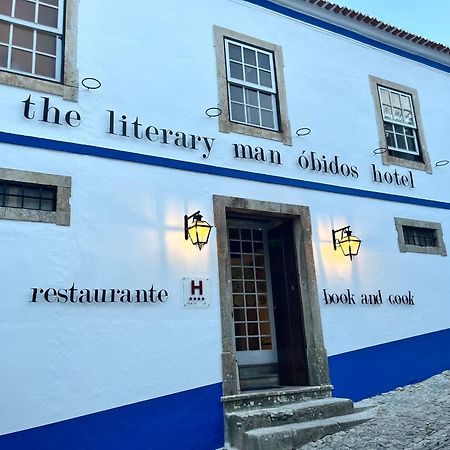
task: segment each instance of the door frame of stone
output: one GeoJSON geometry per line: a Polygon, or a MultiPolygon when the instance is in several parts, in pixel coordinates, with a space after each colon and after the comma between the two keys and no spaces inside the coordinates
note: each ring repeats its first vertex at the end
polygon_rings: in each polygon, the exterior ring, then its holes
{"type": "Polygon", "coordinates": [[[292,220],[296,255],[297,259],[297,273],[300,290],[299,299],[303,313],[307,363],[310,386],[330,385],[327,354],[324,345],[313,253],[311,224],[309,207],[296,205],[213,195],[213,203],[217,242],[219,273],[219,284],[222,336],[222,360],[223,392],[225,396],[240,394],[239,378],[234,338],[234,323],[232,314],[231,289],[231,275],[227,231],[227,215],[235,214],[248,218],[264,216],[273,219],[292,220]]]}

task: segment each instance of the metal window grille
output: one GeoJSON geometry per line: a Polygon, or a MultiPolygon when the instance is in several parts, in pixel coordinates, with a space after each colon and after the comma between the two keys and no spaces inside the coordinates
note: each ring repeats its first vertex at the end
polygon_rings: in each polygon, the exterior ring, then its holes
{"type": "Polygon", "coordinates": [[[64,0],[1,0],[0,5],[0,69],[11,71],[17,73],[32,75],[37,77],[54,81],[60,81],[62,69],[62,43],[64,35],[64,10],[64,0]]]}
{"type": "Polygon", "coordinates": [[[10,181],[0,180],[0,206],[3,207],[26,209],[48,211],[56,211],[56,207],[57,187],[53,186],[47,186],[28,183],[14,182],[10,181]]]}
{"type": "Polygon", "coordinates": [[[262,49],[238,42],[225,39],[225,49],[230,117],[232,121],[262,128],[279,131],[278,105],[274,58],[273,53],[262,49]]]}
{"type": "Polygon", "coordinates": [[[436,231],[435,229],[406,226],[403,226],[403,232],[405,244],[414,245],[422,247],[437,247],[438,245],[436,231]]]}

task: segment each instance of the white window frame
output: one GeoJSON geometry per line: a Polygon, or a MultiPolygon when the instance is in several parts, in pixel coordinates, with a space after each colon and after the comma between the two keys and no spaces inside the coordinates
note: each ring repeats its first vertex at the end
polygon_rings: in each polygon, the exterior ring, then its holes
{"type": "MultiPolygon", "coordinates": [[[[11,24],[8,48],[12,47],[12,34],[14,26],[18,25],[34,31],[33,65],[31,73],[10,68],[11,60],[11,51],[8,51],[8,68],[0,67],[0,83],[62,96],[67,100],[78,101],[78,87],[79,83],[76,56],[77,21],[79,0],[59,0],[58,11],[58,26],[54,28],[9,16],[0,15],[0,20],[11,24]],[[55,79],[35,73],[36,39],[36,31],[43,31],[57,36],[55,79]]],[[[38,2],[46,4],[45,0],[35,0],[38,2]]],[[[13,11],[17,0],[13,0],[13,11]]],[[[53,57],[42,52],[37,53],[53,57]]],[[[13,48],[21,49],[18,45],[13,48]]],[[[29,51],[31,49],[23,49],[29,51]]]]}
{"type": "MultiPolygon", "coordinates": [[[[218,118],[220,131],[227,133],[233,132],[253,136],[280,141],[287,145],[292,145],[292,139],[289,120],[288,119],[286,93],[283,69],[284,65],[283,61],[282,50],[280,46],[227,29],[214,25],[214,42],[216,53],[216,61],[218,80],[219,107],[222,112],[218,118]],[[276,107],[273,105],[275,127],[273,129],[240,121],[231,120],[230,107],[230,83],[237,86],[272,94],[271,89],[260,85],[229,77],[230,69],[226,40],[256,51],[271,55],[273,72],[271,69],[272,84],[276,97],[276,107]]],[[[260,104],[258,100],[258,108],[260,104]]]]}
{"type": "MultiPolygon", "coordinates": [[[[274,56],[272,52],[266,51],[257,47],[251,46],[225,37],[225,52],[227,71],[229,109],[231,121],[246,124],[244,125],[259,127],[276,131],[279,131],[278,114],[278,95],[276,83],[274,60],[274,56]],[[237,78],[231,77],[231,63],[234,62],[229,55],[229,43],[242,48],[242,50],[247,49],[255,52],[257,60],[257,52],[269,56],[269,68],[272,87],[268,87],[261,84],[251,82],[237,78]],[[259,100],[259,93],[267,94],[271,96],[272,109],[270,110],[261,107],[258,99],[258,108],[260,121],[260,125],[255,124],[250,121],[248,117],[248,107],[254,107],[254,105],[249,105],[246,99],[246,89],[257,91],[259,100]],[[245,121],[240,121],[232,117],[232,103],[239,103],[232,100],[230,91],[232,85],[238,86],[243,88],[244,106],[245,121]],[[272,114],[274,126],[270,127],[262,125],[261,110],[270,111],[272,114]]],[[[259,68],[258,61],[256,67],[241,60],[241,64],[244,68],[243,73],[245,73],[245,66],[248,65],[254,67],[258,73],[259,68]]]]}
{"type": "Polygon", "coordinates": [[[422,124],[418,94],[415,89],[370,75],[369,80],[375,108],[379,140],[378,146],[374,143],[373,147],[379,147],[385,149],[384,153],[380,151],[383,164],[388,165],[394,165],[426,171],[428,173],[432,174],[432,167],[427,148],[423,124],[422,124]],[[384,114],[382,106],[381,93],[382,88],[390,92],[405,96],[409,99],[412,108],[413,124],[402,121],[398,121],[391,119],[384,114]],[[414,141],[417,151],[412,151],[388,145],[388,139],[386,134],[385,123],[403,127],[403,135],[406,137],[405,127],[413,130],[414,141]]]}

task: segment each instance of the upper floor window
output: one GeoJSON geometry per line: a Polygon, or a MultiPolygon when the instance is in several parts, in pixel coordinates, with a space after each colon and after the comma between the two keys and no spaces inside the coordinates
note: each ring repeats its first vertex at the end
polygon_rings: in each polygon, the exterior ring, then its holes
{"type": "Polygon", "coordinates": [[[78,0],[0,0],[0,82],[50,93],[62,95],[66,98],[76,100],[78,89],[78,77],[76,67],[76,29],[75,25],[78,0]]]}
{"type": "Polygon", "coordinates": [[[425,143],[425,138],[420,116],[419,102],[416,90],[374,77],[370,77],[377,113],[377,120],[380,138],[380,146],[387,150],[382,154],[383,164],[393,164],[411,168],[424,170],[431,173],[431,166],[425,143]]]}
{"type": "Polygon", "coordinates": [[[60,81],[61,77],[61,52],[63,33],[63,5],[57,0],[3,0],[0,6],[0,67],[7,70],[34,75],[42,78],[60,81]]]}
{"type": "Polygon", "coordinates": [[[214,27],[215,37],[219,91],[219,105],[223,112],[219,118],[219,127],[222,132],[234,132],[281,141],[288,145],[292,144],[288,119],[283,71],[283,64],[281,47],[270,43],[218,27],[214,27]]]}
{"type": "Polygon", "coordinates": [[[273,56],[272,53],[231,40],[225,38],[225,46],[227,65],[228,93],[231,120],[233,121],[278,131],[279,127],[277,111],[277,94],[273,56]]]}

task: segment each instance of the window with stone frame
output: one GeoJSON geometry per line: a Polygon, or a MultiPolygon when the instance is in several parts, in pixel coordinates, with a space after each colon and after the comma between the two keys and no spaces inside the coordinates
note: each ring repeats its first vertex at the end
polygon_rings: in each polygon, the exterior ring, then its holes
{"type": "Polygon", "coordinates": [[[76,6],[79,0],[0,0],[0,82],[6,83],[41,91],[62,95],[66,98],[75,100],[77,96],[78,84],[75,57],[75,34],[76,6]]]}
{"type": "Polygon", "coordinates": [[[370,76],[370,80],[377,114],[377,121],[380,139],[380,146],[385,151],[381,154],[384,165],[396,165],[432,172],[431,165],[425,141],[425,137],[421,119],[418,95],[416,90],[385,80],[370,76]]]}

